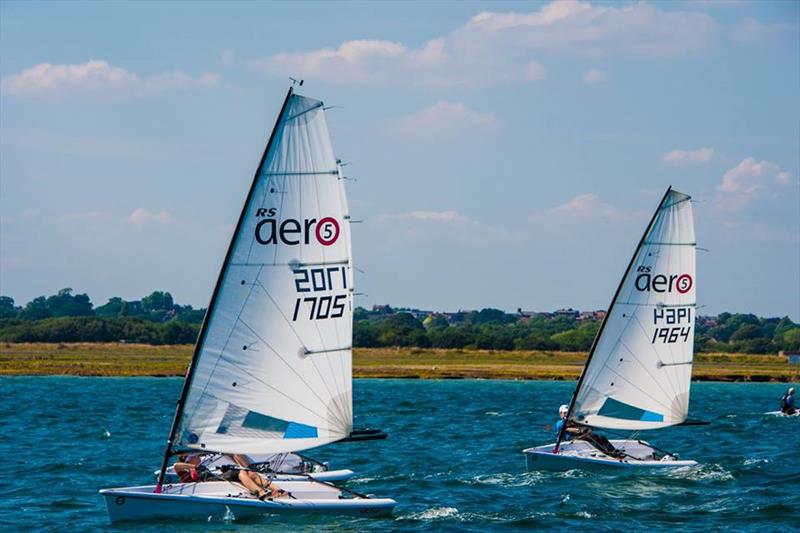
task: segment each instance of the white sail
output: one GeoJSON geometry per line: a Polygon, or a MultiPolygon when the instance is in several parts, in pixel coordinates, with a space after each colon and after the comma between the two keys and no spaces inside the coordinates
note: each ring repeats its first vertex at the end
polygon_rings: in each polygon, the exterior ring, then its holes
{"type": "Polygon", "coordinates": [[[696,316],[695,237],[690,196],[670,189],[662,201],[626,273],[585,368],[573,410],[575,421],[594,427],[637,430],[664,427],[680,423],[687,419],[696,316]]]}
{"type": "Polygon", "coordinates": [[[322,102],[289,93],[256,176],[207,315],[194,364],[188,377],[189,386],[174,446],[232,453],[271,453],[303,450],[347,437],[352,429],[352,280],[349,217],[341,175],[331,145],[322,102]]]}

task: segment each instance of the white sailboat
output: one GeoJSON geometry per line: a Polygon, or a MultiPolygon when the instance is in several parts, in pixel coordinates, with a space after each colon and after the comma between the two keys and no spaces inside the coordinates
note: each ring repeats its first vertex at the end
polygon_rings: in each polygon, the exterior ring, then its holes
{"type": "Polygon", "coordinates": [[[258,167],[213,292],[177,406],[157,485],[102,490],[111,522],[165,517],[176,518],[283,513],[340,513],[367,516],[391,513],[396,501],[365,496],[313,479],[280,481],[278,485],[292,495],[260,501],[239,484],[225,481],[164,484],[169,458],[181,451],[258,455],[291,453],[352,438],[352,307],[353,285],[349,216],[341,172],[332,149],[322,102],[295,94],[290,87],[258,167]]]}
{"type": "Polygon", "coordinates": [[[628,468],[670,468],[696,465],[696,461],[679,459],[677,455],[659,450],[636,436],[639,431],[662,428],[687,422],[696,312],[695,238],[692,208],[689,196],[669,188],[659,204],[631,260],[597,334],[569,405],[564,424],[555,443],[524,449],[528,470],[548,470],[628,468]],[[634,431],[631,438],[610,441],[616,452],[585,439],[565,440],[564,426],[634,431]]]}

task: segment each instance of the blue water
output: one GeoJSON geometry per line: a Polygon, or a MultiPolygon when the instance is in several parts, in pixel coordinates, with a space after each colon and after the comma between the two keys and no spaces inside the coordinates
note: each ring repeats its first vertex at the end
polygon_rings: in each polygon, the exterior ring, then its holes
{"type": "Polygon", "coordinates": [[[150,483],[161,458],[181,380],[153,378],[30,378],[0,378],[0,525],[71,531],[115,530],[136,531],[235,531],[348,529],[353,530],[458,530],[588,528],[594,530],[647,529],[715,530],[721,528],[766,531],[800,525],[800,464],[797,459],[800,418],[765,417],[764,412],[774,410],[785,385],[776,384],[693,384],[691,417],[715,421],[711,426],[670,428],[647,436],[655,444],[699,461],[702,466],[669,473],[620,477],[589,473],[527,473],[521,448],[553,441],[546,424],[552,423],[557,406],[568,401],[573,384],[553,382],[355,380],[356,426],[380,427],[391,433],[387,441],[339,444],[327,447],[309,455],[356,471],[359,476],[348,485],[355,490],[395,498],[399,503],[392,519],[325,517],[292,519],[273,517],[222,522],[167,522],[110,527],[98,488],[150,483]]]}

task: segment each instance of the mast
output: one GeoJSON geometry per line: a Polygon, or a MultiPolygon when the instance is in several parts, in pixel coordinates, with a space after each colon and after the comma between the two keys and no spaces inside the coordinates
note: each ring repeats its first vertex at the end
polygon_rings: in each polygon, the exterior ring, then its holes
{"type": "Polygon", "coordinates": [[[556,444],[553,452],[558,454],[560,445],[570,419],[572,415],[577,397],[584,380],[586,373],[604,329],[613,309],[626,278],[627,278],[635,260],[661,209],[672,188],[670,185],[659,203],[637,246],[621,279],[609,307],[591,346],[587,359],[577,383],[571,399],[565,421],[561,428],[558,435],[556,444]]]}
{"type": "Polygon", "coordinates": [[[155,491],[156,494],[161,492],[166,470],[175,440],[175,435],[182,416],[186,398],[190,389],[197,360],[200,354],[207,334],[208,324],[224,279],[228,265],[234,249],[236,240],[244,220],[245,216],[264,164],[282,117],[293,92],[293,87],[289,87],[287,93],[255,173],[225,257],[220,270],[211,299],[203,320],[191,361],[188,367],[183,385],[174,416],[155,491]]]}

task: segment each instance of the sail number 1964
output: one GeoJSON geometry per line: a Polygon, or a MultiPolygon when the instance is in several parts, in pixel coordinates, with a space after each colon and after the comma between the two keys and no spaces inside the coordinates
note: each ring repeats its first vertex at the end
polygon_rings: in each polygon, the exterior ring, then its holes
{"type": "Polygon", "coordinates": [[[310,268],[306,269],[300,268],[293,270],[295,288],[298,295],[293,309],[292,322],[307,316],[309,320],[339,318],[343,316],[347,302],[347,274],[345,266],[310,268]],[[318,293],[336,291],[345,290],[344,294],[332,294],[322,295],[318,293]]]}
{"type": "Polygon", "coordinates": [[[675,343],[682,339],[683,343],[688,341],[692,325],[692,307],[674,307],[672,308],[654,308],[653,319],[655,327],[652,339],[652,344],[661,343],[675,343]]]}

